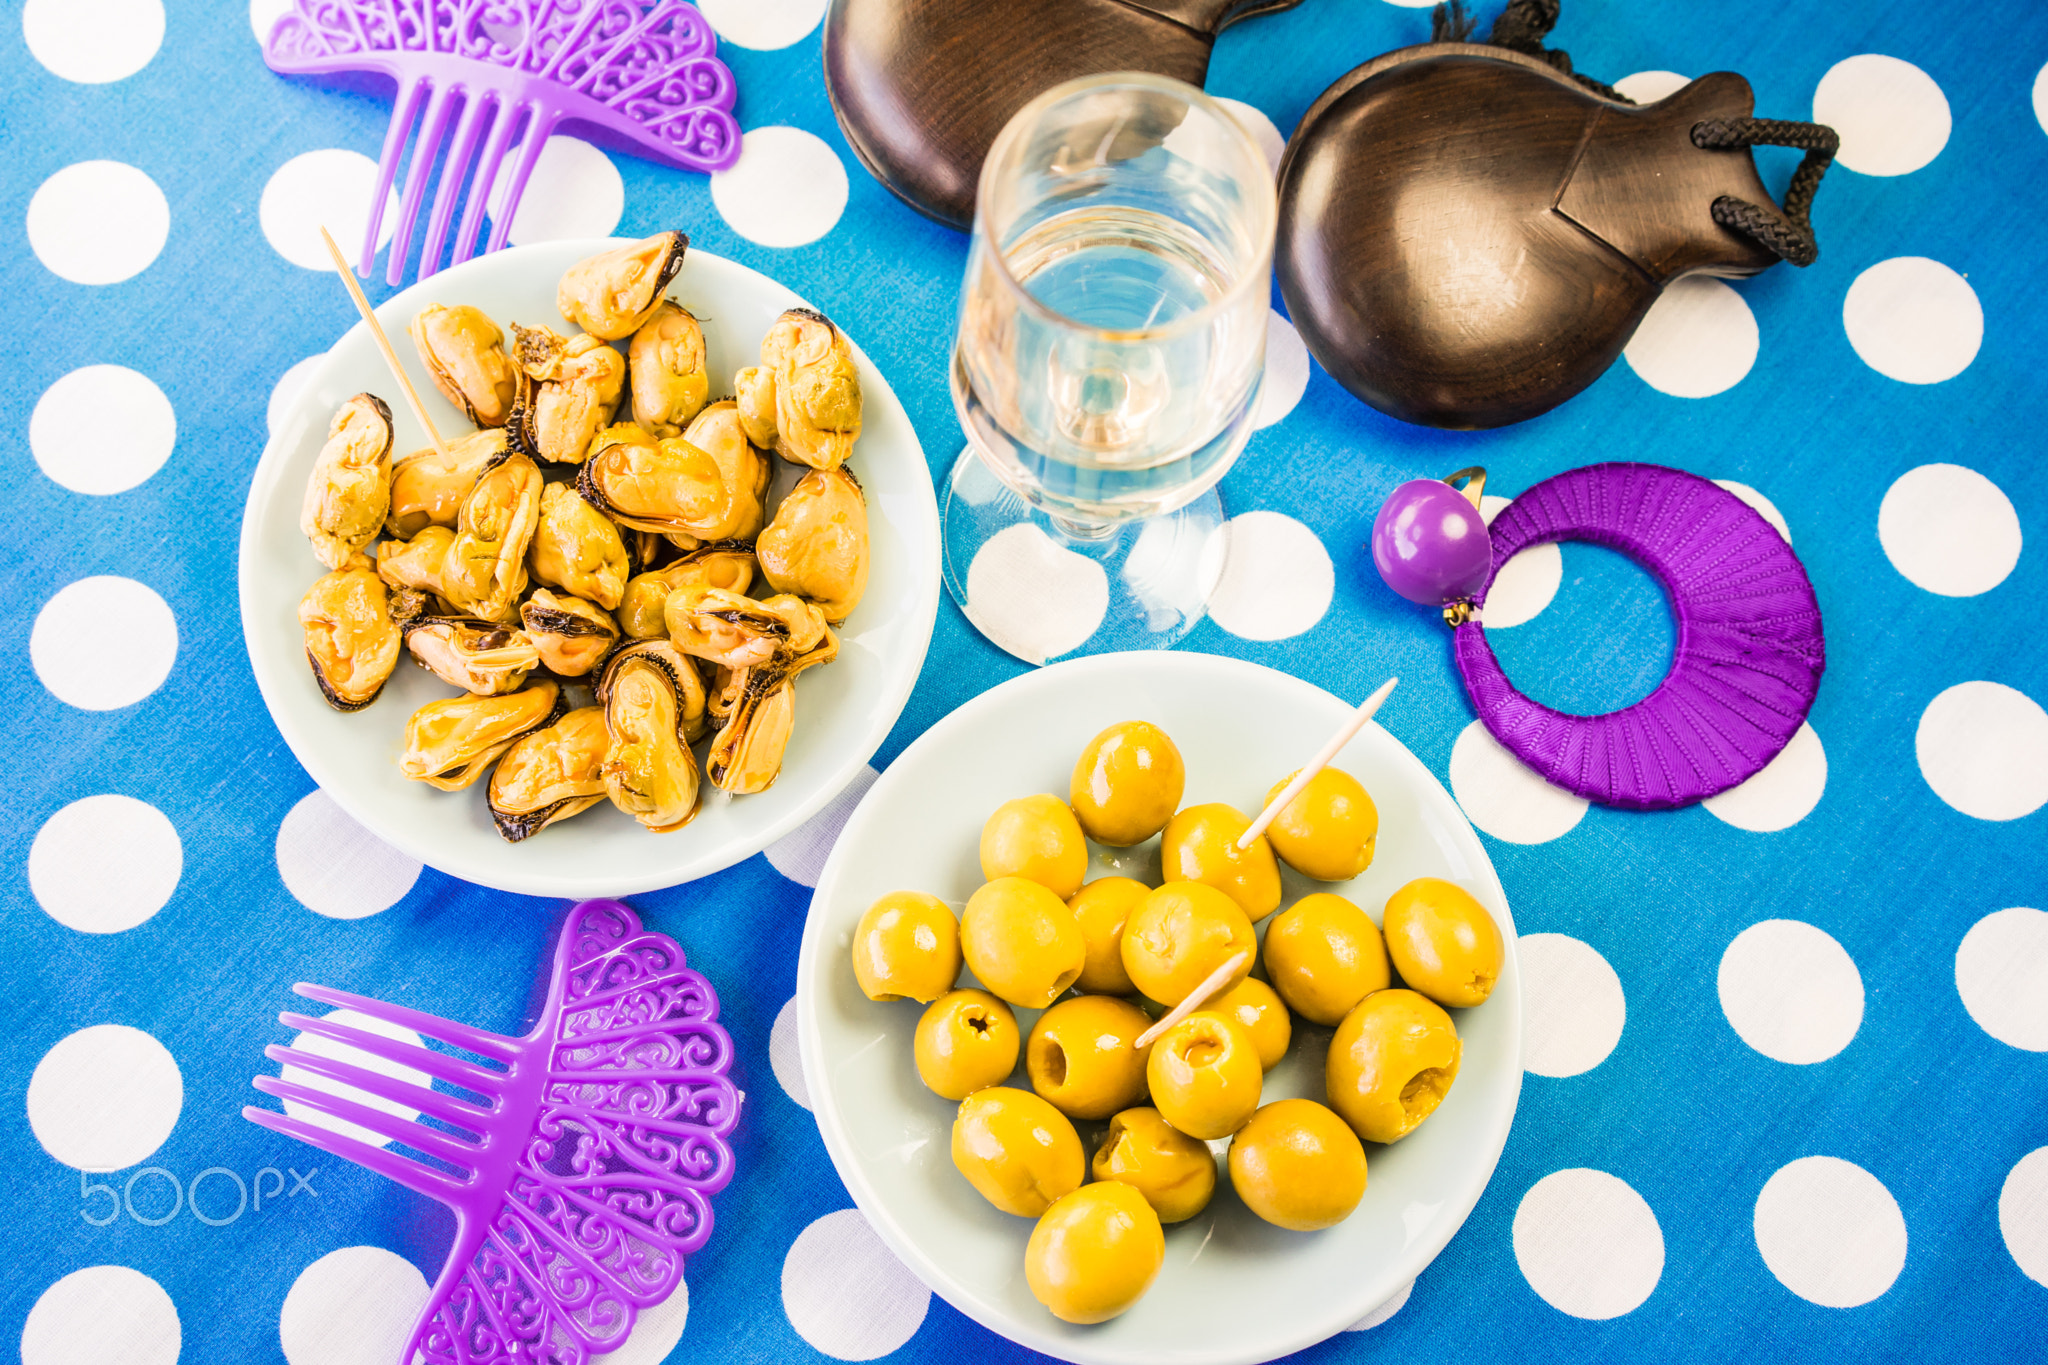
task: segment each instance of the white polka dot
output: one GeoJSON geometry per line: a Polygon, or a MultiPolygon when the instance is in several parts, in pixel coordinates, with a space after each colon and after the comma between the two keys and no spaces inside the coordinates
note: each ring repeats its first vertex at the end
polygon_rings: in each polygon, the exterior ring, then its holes
{"type": "Polygon", "coordinates": [[[806,1110],[812,1108],[803,1071],[798,1037],[796,1003],[793,998],[780,1009],[771,1029],[769,1051],[771,1066],[778,1081],[790,1099],[806,1110]]]}
{"type": "Polygon", "coordinates": [[[178,629],[170,608],[156,592],[132,579],[97,575],[73,582],[52,596],[37,615],[30,641],[32,666],[45,687],[62,702],[82,710],[112,710],[132,705],[153,693],[166,679],[178,655],[178,629]]]}
{"type": "MultiPolygon", "coordinates": [[[[1553,542],[1527,547],[1503,564],[1488,589],[1482,620],[1487,629],[1510,628],[1528,622],[1550,604],[1561,584],[1563,568],[1561,547],[1553,542]]],[[[1511,499],[1482,495],[1480,510],[1488,526],[1510,503],[1511,499]]]]}
{"type": "Polygon", "coordinates": [[[687,1323],[689,1300],[687,1284],[679,1282],[668,1299],[639,1313],[634,1327],[626,1343],[614,1351],[592,1355],[589,1365],[661,1365],[681,1340],[687,1323]]]}
{"type": "Polygon", "coordinates": [[[22,11],[23,36],[30,51],[45,68],[66,81],[97,85],[120,80],[144,68],[159,50],[165,30],[165,14],[161,0],[28,0],[22,11]]]}
{"type": "Polygon", "coordinates": [[[315,367],[325,358],[323,354],[316,354],[296,362],[285,370],[275,382],[268,401],[266,412],[267,431],[274,438],[290,406],[296,400],[315,367]]]}
{"type": "Polygon", "coordinates": [[[1983,338],[1983,313],[1976,295],[1967,281],[1948,266],[1924,257],[1898,257],[1879,262],[1860,273],[1847,291],[1843,313],[1845,330],[1854,349],[1867,365],[1888,377],[1905,383],[1930,384],[1950,380],[1971,365],[1983,338]]]}
{"type": "Polygon", "coordinates": [[[1246,102],[1226,97],[1213,97],[1215,101],[1240,122],[1251,136],[1276,174],[1285,149],[1286,139],[1266,112],[1246,102]]]}
{"type": "Polygon", "coordinates": [[[2035,115],[2044,132],[2048,132],[2048,65],[2044,65],[2034,81],[2032,92],[2032,103],[2035,115]]]}
{"type": "Polygon", "coordinates": [[[1690,78],[1678,73],[1662,70],[1649,70],[1628,75],[1613,83],[1613,89],[1639,104],[1655,103],[1677,92],[1690,82],[1690,78]]]}
{"type": "Polygon", "coordinates": [[[167,240],[170,222],[169,205],[160,187],[143,171],[117,161],[95,160],[69,165],[42,182],[29,203],[26,225],[31,248],[45,267],[65,280],[84,285],[106,285],[125,281],[147,268],[158,256],[167,240]]]}
{"type": "Polygon", "coordinates": [[[1256,401],[1253,424],[1258,429],[1270,427],[1285,419],[1298,404],[1304,393],[1310,376],[1310,361],[1305,345],[1291,323],[1275,310],[1271,310],[1268,317],[1264,381],[1256,401]]]}
{"type": "Polygon", "coordinates": [[[844,789],[813,817],[766,848],[765,857],[782,875],[803,886],[815,887],[840,832],[854,809],[880,774],[864,764],[844,789]]]}
{"type": "Polygon", "coordinates": [[[827,8],[827,0],[699,0],[699,7],[722,40],[743,48],[769,50],[788,47],[808,36],[820,23],[827,8]]]}
{"type": "Polygon", "coordinates": [[[1990,1036],[2013,1047],[2034,1052],[2048,1052],[2048,912],[2015,906],[1982,917],[1965,935],[1956,954],[1955,977],[1958,993],[1971,1018],[1990,1036]]]}
{"type": "MultiPolygon", "coordinates": [[[[543,146],[514,214],[508,240],[516,245],[577,238],[608,237],[616,230],[624,212],[624,186],[619,170],[606,154],[591,144],[567,135],[553,135],[543,146]]],[[[515,146],[502,164],[489,201],[497,204],[501,191],[508,189],[519,147],[515,146]]]]}
{"type": "Polygon", "coordinates": [[[1387,0],[1388,3],[1405,8],[1429,8],[1435,0],[1387,0]]]}
{"type": "Polygon", "coordinates": [[[1294,518],[1272,511],[1251,511],[1231,518],[1219,531],[1227,551],[1219,581],[1208,598],[1208,612],[1222,629],[1243,639],[1265,641],[1288,639],[1308,632],[1324,617],[1334,597],[1334,569],[1329,553],[1314,532],[1294,518]]]}
{"type": "Polygon", "coordinates": [[[1617,975],[1601,954],[1579,939],[1556,933],[1523,934],[1518,941],[1518,956],[1524,995],[1524,1069],[1535,1074],[1555,1078],[1578,1076],[1602,1064],[1621,1038],[1626,1019],[1625,997],[1617,975]]]}
{"type": "Polygon", "coordinates": [[[1702,805],[1718,820],[1744,830],[1767,833],[1787,829],[1809,815],[1821,799],[1827,780],[1827,760],[1820,740],[1809,724],[1802,723],[1789,742],[1763,769],[1740,784],[1705,800],[1702,805]]]}
{"type": "Polygon", "coordinates": [[[148,803],[123,795],[101,794],[73,802],[52,815],[37,832],[28,857],[28,880],[38,903],[51,918],[78,932],[101,934],[121,932],[141,924],[159,911],[174,893],[182,872],[182,845],[169,819],[148,803]]]}
{"type": "Polygon", "coordinates": [[[29,1082],[25,1107],[30,1126],[44,1149],[60,1163],[85,1171],[118,1171],[142,1163],[158,1149],[175,1128],[183,1103],[182,1077],[174,1058],[156,1038],[142,1030],[119,1024],[99,1024],[73,1032],[50,1048],[38,1063],[29,1082]]]}
{"type": "Polygon", "coordinates": [[[1754,1217],[1755,1240],[1766,1266],[1787,1289],[1802,1298],[1825,1307],[1846,1308],[1865,1304],[1887,1292],[1903,1267],[1907,1252],[1907,1228],[1896,1201],[1878,1179],[1854,1163],[1825,1155],[1798,1159],[1779,1169],[1766,1183],[1757,1200],[1754,1217]]]}
{"type": "Polygon", "coordinates": [[[1415,1286],[1415,1281],[1411,1279],[1377,1308],[1343,1330],[1347,1332],[1360,1332],[1370,1330],[1383,1324],[1399,1313],[1409,1299],[1415,1286]]]}
{"type": "MultiPolygon", "coordinates": [[[[319,233],[324,224],[352,267],[357,264],[377,180],[377,163],[359,152],[345,149],[322,149],[295,155],[271,174],[258,205],[261,229],[274,250],[288,261],[305,269],[332,272],[334,266],[319,233]]],[[[379,226],[378,245],[387,245],[397,224],[399,199],[395,188],[387,190],[385,211],[379,226]]]]}
{"type": "Polygon", "coordinates": [[[381,1247],[358,1245],[331,1251],[300,1271],[285,1298],[279,1317],[279,1340],[288,1365],[388,1365],[402,1356],[416,1321],[429,1296],[429,1285],[419,1269],[405,1258],[381,1247]]]}
{"type": "Polygon", "coordinates": [[[252,30],[259,44],[266,43],[270,32],[277,20],[293,10],[292,0],[250,0],[250,19],[252,30]]]}
{"type": "Polygon", "coordinates": [[[1836,63],[1820,80],[1813,99],[1813,121],[1833,127],[1841,137],[1836,162],[1858,173],[1875,176],[1899,176],[1926,166],[1944,148],[1951,130],[1950,107],[1939,86],[1920,68],[1897,58],[1876,54],[1861,54],[1836,63]]]}
{"type": "Polygon", "coordinates": [[[1881,502],[1878,520],[1879,541],[1895,569],[1915,585],[1935,594],[1953,597],[1978,596],[1999,586],[2017,565],[2024,541],[2018,513],[2004,491],[1978,471],[1954,464],[1938,463],[1915,467],[1893,483],[1881,502]]]}
{"type": "Polygon", "coordinates": [[[729,169],[710,175],[711,194],[718,212],[736,233],[764,247],[791,248],[814,242],[833,230],[847,205],[849,187],[845,167],[829,145],[815,135],[795,127],[771,126],[745,131],[740,159],[729,169]]]}
{"type": "Polygon", "coordinates": [[[820,1217],[800,1233],[784,1259],[781,1284],[783,1305],[790,1324],[814,1348],[836,1359],[862,1361],[885,1356],[905,1345],[920,1328],[929,1307],[930,1291],[895,1258],[857,1209],[845,1209],[820,1217]]]}
{"type": "Polygon", "coordinates": [[[1812,925],[1796,920],[1772,919],[1754,924],[1737,935],[1721,958],[1716,986],[1724,1015],[1743,1042],[1762,1055],[1787,1064],[1807,1065],[1827,1060],[1842,1051],[1859,1031],[1866,999],[1860,975],[1852,959],[1834,938],[1812,925]]]}
{"type": "Polygon", "coordinates": [[[2048,1146],[2032,1151],[2013,1167],[2002,1187],[1999,1202],[1999,1225],[2004,1244],[2023,1274],[2041,1284],[2048,1285],[2048,1146]]]}
{"type": "MultiPolygon", "coordinates": [[[[321,1036],[302,1032],[292,1037],[291,1047],[320,1057],[350,1063],[381,1075],[424,1088],[431,1087],[432,1078],[425,1072],[321,1036]]],[[[409,1121],[419,1117],[419,1110],[296,1067],[286,1066],[280,1070],[280,1077],[409,1121]]],[[[370,1144],[387,1147],[389,1141],[367,1128],[330,1115],[296,1100],[283,1101],[284,1112],[312,1124],[370,1144]]],[[[348,1009],[336,1009],[323,1016],[385,1038],[418,1047],[425,1047],[420,1035],[409,1028],[348,1009]]]]}
{"type": "Polygon", "coordinates": [[[181,1325],[174,1303],[155,1279],[122,1265],[100,1265],[73,1271],[46,1289],[29,1312],[20,1343],[22,1365],[177,1365],[182,1345],[181,1325]]]}
{"type": "Polygon", "coordinates": [[[1922,715],[1915,736],[1916,757],[1922,776],[1940,799],[1959,812],[1983,820],[2010,821],[2030,814],[2048,802],[2048,713],[2029,696],[1997,682],[1971,681],[1951,686],[1933,699],[1922,715]]]}
{"type": "Polygon", "coordinates": [[[1532,1289],[1555,1309],[1578,1318],[1601,1320],[1622,1316],[1640,1306],[1656,1288],[1664,1263],[1664,1242],[1654,1212],[1628,1183],[1599,1170],[1579,1168],[1559,1171],[1540,1179],[1522,1198],[1513,1221],[1512,1240],[1519,1268],[1532,1289]]]}
{"type": "Polygon", "coordinates": [[[37,463],[49,478],[75,493],[102,495],[123,492],[144,482],[166,462],[175,444],[176,422],[172,405],[159,387],[139,372],[116,365],[92,365],[71,371],[52,384],[38,400],[29,421],[29,443],[37,463]]]}
{"type": "Polygon", "coordinates": [[[1792,539],[1787,521],[1772,501],[1756,489],[1746,484],[1731,480],[1713,480],[1716,485],[1732,493],[1740,500],[1757,512],[1790,544],[1792,539]]]}
{"type": "Polygon", "coordinates": [[[1748,374],[1758,355],[1759,333],[1753,314],[1741,295],[1723,281],[1695,275],[1674,281],[1656,300],[1623,351],[1626,361],[1642,381],[1662,393],[1683,398],[1701,398],[1719,394],[1735,386],[1748,374]]]}
{"type": "Polygon", "coordinates": [[[276,845],[276,857],[280,875],[290,893],[309,909],[330,919],[356,919],[379,913],[398,903],[414,887],[423,865],[378,839],[347,814],[323,790],[315,790],[297,803],[280,824],[276,845]]]}
{"type": "Polygon", "coordinates": [[[1449,774],[1453,793],[1467,817],[1482,830],[1496,838],[1519,844],[1545,843],[1573,830],[1587,811],[1587,800],[1546,782],[1501,746],[1480,721],[1473,721],[1459,735],[1450,757],[1449,774]]]}
{"type": "Polygon", "coordinates": [[[983,634],[1010,654],[1040,664],[1082,646],[1107,615],[1108,581],[1102,566],[1094,561],[1057,544],[1033,522],[1011,525],[990,538],[977,552],[968,569],[966,615],[983,634]]]}

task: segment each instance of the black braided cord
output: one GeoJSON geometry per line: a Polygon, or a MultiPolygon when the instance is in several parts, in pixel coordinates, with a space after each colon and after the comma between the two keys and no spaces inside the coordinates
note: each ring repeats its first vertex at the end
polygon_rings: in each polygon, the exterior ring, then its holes
{"type": "MultiPolygon", "coordinates": [[[[1811,206],[1821,180],[1838,150],[1838,134],[1826,125],[1780,120],[1746,118],[1702,121],[1691,129],[1692,143],[1704,149],[1738,149],[1764,145],[1804,150],[1807,154],[1792,177],[1784,199],[1783,213],[1729,195],[1716,198],[1711,211],[1716,224],[1748,236],[1794,266],[1807,266],[1818,260],[1819,248],[1811,226],[1811,206]]],[[[1573,70],[1570,57],[1564,50],[1543,48],[1543,42],[1560,18],[1562,0],[1509,0],[1484,43],[1535,57],[1594,93],[1625,105],[1636,102],[1618,91],[1573,70]]],[[[1461,0],[1436,4],[1432,13],[1431,42],[1468,42],[1477,26],[1461,0]]]]}
{"type": "Polygon", "coordinates": [[[1702,120],[1691,129],[1691,141],[1702,149],[1736,149],[1763,145],[1800,149],[1806,153],[1791,179],[1784,197],[1783,213],[1730,196],[1720,196],[1712,205],[1713,220],[1724,227],[1750,237],[1789,263],[1803,268],[1816,262],[1820,252],[1811,224],[1811,207],[1820,182],[1838,150],[1839,137],[1833,128],[1815,123],[1765,119],[1702,120]]]}

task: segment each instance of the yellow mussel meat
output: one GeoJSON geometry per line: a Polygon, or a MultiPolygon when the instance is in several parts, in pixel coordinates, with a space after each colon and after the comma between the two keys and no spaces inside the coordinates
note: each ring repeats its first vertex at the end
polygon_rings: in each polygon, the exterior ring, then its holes
{"type": "Polygon", "coordinates": [[[539,680],[514,693],[500,696],[466,695],[429,702],[418,709],[407,721],[399,766],[405,777],[451,791],[464,789],[482,777],[494,761],[520,737],[550,723],[561,709],[561,688],[552,680],[539,680]]]}
{"type": "Polygon", "coordinates": [[[869,537],[866,505],[860,485],[849,469],[809,471],[783,499],[772,522],[759,534],[755,551],[762,574],[778,592],[792,594],[814,603],[829,623],[843,623],[857,606],[864,592],[869,569],[869,537]]]}
{"type": "Polygon", "coordinates": [[[480,427],[499,427],[507,420],[516,390],[515,370],[505,351],[503,330],[480,309],[466,305],[450,307],[435,303],[420,310],[412,320],[410,331],[414,344],[437,389],[480,427]]]}
{"type": "Polygon", "coordinates": [[[548,484],[541,493],[537,525],[527,559],[532,578],[579,597],[587,598],[610,611],[619,605],[628,575],[628,557],[618,527],[565,484],[548,484]]]}
{"type": "Polygon", "coordinates": [[[315,582],[302,599],[299,610],[307,658],[322,695],[336,710],[353,713],[374,701],[392,672],[399,653],[400,633],[390,614],[386,588],[367,556],[359,554],[315,582]]]}
{"type": "Polygon", "coordinates": [[[646,322],[635,331],[627,353],[633,421],[657,437],[676,436],[702,410],[709,397],[710,386],[702,327],[689,310],[663,299],[646,322]]]}
{"type": "Polygon", "coordinates": [[[537,589],[521,606],[521,620],[526,634],[538,651],[542,665],[555,674],[564,678],[585,676],[599,665],[620,637],[620,629],[613,617],[593,603],[579,597],[557,594],[545,588],[537,589]]]}
{"type": "Polygon", "coordinates": [[[311,541],[316,557],[330,570],[339,569],[374,540],[383,527],[389,505],[393,433],[390,409],[380,398],[362,392],[343,404],[331,421],[328,436],[313,464],[302,505],[301,528],[311,541]]]}
{"type": "Polygon", "coordinates": [[[509,842],[520,842],[550,825],[577,815],[604,798],[606,791],[600,770],[610,743],[602,707],[592,706],[570,710],[557,723],[517,739],[498,763],[488,784],[488,805],[499,833],[509,842]]]}
{"type": "Polygon", "coordinates": [[[644,325],[661,302],[664,291],[680,271],[689,241],[685,234],[670,230],[582,260],[564,272],[557,286],[557,305],[562,316],[592,334],[607,341],[623,339],[644,325]]]}

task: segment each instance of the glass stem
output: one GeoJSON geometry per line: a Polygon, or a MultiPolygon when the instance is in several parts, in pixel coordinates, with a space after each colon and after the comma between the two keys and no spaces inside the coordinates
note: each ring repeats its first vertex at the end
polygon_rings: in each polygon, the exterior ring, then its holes
{"type": "Polygon", "coordinates": [[[1046,512],[1047,517],[1062,535],[1073,540],[1087,542],[1101,541],[1113,535],[1117,528],[1117,522],[1095,522],[1080,520],[1057,514],[1046,512]]]}

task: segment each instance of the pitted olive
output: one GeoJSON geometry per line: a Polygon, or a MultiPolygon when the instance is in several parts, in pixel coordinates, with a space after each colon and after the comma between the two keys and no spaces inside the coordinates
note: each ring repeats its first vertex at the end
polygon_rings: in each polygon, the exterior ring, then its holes
{"type": "MultiPolygon", "coordinates": [[[[1266,835],[1278,857],[1303,875],[1322,881],[1347,881],[1363,873],[1373,860],[1378,829],[1378,811],[1367,790],[1353,775],[1328,766],[1312,778],[1267,827],[1266,835]]],[[[1295,775],[1291,774],[1275,785],[1265,800],[1272,801],[1295,775]]]]}
{"type": "Polygon", "coordinates": [[[1238,849],[1237,841],[1249,827],[1249,820],[1230,805],[1215,803],[1184,808],[1169,820],[1162,835],[1161,858],[1164,880],[1169,883],[1184,881],[1209,885],[1231,896],[1254,922],[1262,919],[1280,905],[1281,887],[1277,863],[1268,837],[1262,835],[1246,849],[1238,849]]]}
{"type": "Polygon", "coordinates": [[[929,1003],[952,989],[962,962],[959,926],[951,909],[935,897],[919,892],[898,890],[879,898],[862,916],[854,932],[852,955],[856,977],[867,998],[878,1001],[906,999],[929,1003]]]}
{"type": "Polygon", "coordinates": [[[1161,728],[1145,722],[1131,721],[1111,726],[1092,738],[1077,760],[1070,783],[1070,803],[1083,829],[1097,842],[1112,846],[1133,846],[1160,832],[1179,805],[1185,782],[1185,766],[1177,747],[1161,728]]]}
{"type": "Polygon", "coordinates": [[[1042,884],[1063,901],[1075,895],[1081,888],[1089,859],[1082,831],[1072,809],[1051,795],[1033,795],[1005,802],[985,821],[980,842],[980,857],[983,876],[991,882],[1003,877],[1022,877],[1042,884]]]}

